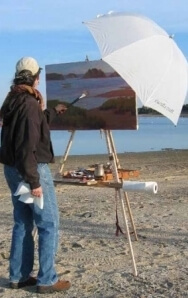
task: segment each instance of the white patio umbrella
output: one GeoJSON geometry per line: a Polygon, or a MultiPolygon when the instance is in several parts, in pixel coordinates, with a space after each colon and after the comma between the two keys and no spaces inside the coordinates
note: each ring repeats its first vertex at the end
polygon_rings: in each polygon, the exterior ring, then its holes
{"type": "Polygon", "coordinates": [[[158,111],[168,118],[176,125],[178,121],[186,96],[188,88],[188,66],[187,61],[183,54],[174,41],[172,37],[168,35],[165,31],[154,22],[146,17],[135,14],[117,13],[109,13],[109,14],[98,17],[90,21],[84,22],[92,34],[101,52],[102,59],[114,68],[120,75],[133,89],[143,105],[158,111]]]}

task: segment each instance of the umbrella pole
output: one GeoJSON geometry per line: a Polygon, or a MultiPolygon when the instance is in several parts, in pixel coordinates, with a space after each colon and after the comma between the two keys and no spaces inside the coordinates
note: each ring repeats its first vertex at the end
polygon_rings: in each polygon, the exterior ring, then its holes
{"type": "MultiPolygon", "coordinates": [[[[117,194],[120,200],[121,204],[122,211],[124,223],[125,225],[127,237],[131,254],[131,255],[133,266],[134,275],[137,276],[137,269],[135,260],[134,255],[131,239],[129,230],[127,217],[125,209],[124,200],[122,194],[122,189],[117,189],[117,194]]],[[[114,148],[114,144],[112,141],[112,135],[110,131],[108,130],[103,131],[105,132],[106,141],[109,154],[109,159],[113,166],[113,167],[112,171],[114,176],[114,180],[117,182],[120,182],[117,166],[117,159],[115,155],[114,148]]]]}

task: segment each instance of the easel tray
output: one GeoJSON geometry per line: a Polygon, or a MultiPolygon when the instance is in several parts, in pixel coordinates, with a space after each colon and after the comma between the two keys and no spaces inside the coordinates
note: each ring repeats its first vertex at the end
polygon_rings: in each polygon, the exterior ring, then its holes
{"type": "MultiPolygon", "coordinates": [[[[139,171],[137,170],[132,170],[122,169],[118,169],[118,173],[119,179],[126,180],[127,180],[134,177],[138,177],[139,175],[139,171]]],[[[105,181],[109,181],[114,180],[113,178],[113,174],[111,173],[104,173],[103,179],[100,180],[105,181]]]]}

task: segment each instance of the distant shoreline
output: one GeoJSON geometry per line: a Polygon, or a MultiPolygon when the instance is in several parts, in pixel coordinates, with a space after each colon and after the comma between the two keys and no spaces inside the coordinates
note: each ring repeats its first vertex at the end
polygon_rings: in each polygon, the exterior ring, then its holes
{"type": "MultiPolygon", "coordinates": [[[[149,151],[135,152],[131,152],[117,153],[117,155],[120,159],[121,158],[129,156],[141,156],[154,155],[154,156],[168,153],[170,154],[174,154],[179,153],[177,154],[187,153],[188,151],[188,149],[181,149],[165,148],[160,149],[162,150],[149,151]]],[[[73,154],[68,156],[68,160],[69,158],[74,159],[74,158],[81,159],[100,159],[106,157],[108,158],[108,153],[100,153],[96,154],[73,154]]],[[[61,155],[57,155],[55,156],[56,162],[59,162],[62,157],[61,155]]]]}
{"type": "MultiPolygon", "coordinates": [[[[146,114],[139,114],[138,112],[138,116],[145,117],[163,117],[167,118],[165,116],[160,114],[157,114],[153,113],[155,114],[150,113],[146,114]]],[[[179,116],[182,117],[188,118],[186,117],[188,117],[188,113],[183,113],[179,116]]]]}
{"type": "MultiPolygon", "coordinates": [[[[153,113],[143,114],[139,114],[138,112],[138,116],[141,117],[162,117],[166,118],[164,115],[160,114],[155,114],[157,113],[151,114],[153,113]]],[[[188,117],[188,113],[181,113],[179,117],[180,119],[180,117],[185,118],[187,118],[188,117]]],[[[0,119],[0,129],[2,126],[2,122],[0,119]]]]}

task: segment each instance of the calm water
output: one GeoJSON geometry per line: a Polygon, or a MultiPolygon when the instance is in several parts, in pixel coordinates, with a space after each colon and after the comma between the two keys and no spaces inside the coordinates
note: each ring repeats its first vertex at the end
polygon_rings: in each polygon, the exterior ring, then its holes
{"type": "MultiPolygon", "coordinates": [[[[157,151],[168,149],[188,149],[188,118],[180,117],[177,126],[175,127],[170,120],[164,117],[139,117],[139,130],[121,131],[112,131],[117,153],[132,152],[157,151]]],[[[101,138],[100,131],[76,131],[69,154],[72,155],[103,154],[107,154],[107,148],[104,134],[101,138]]],[[[70,136],[70,132],[64,131],[51,131],[51,137],[55,155],[63,155],[67,146],[70,136]]]]}
{"type": "MultiPolygon", "coordinates": [[[[139,129],[135,131],[112,131],[117,153],[132,152],[157,151],[168,149],[188,149],[188,118],[179,117],[180,118],[176,127],[173,125],[171,121],[164,117],[139,117],[139,129]]],[[[104,136],[103,134],[102,138],[99,131],[76,131],[72,145],[69,154],[72,155],[101,154],[107,153],[107,148],[104,136]]],[[[63,155],[64,153],[70,137],[70,132],[64,131],[51,131],[51,136],[54,148],[55,155],[63,155]]]]}

